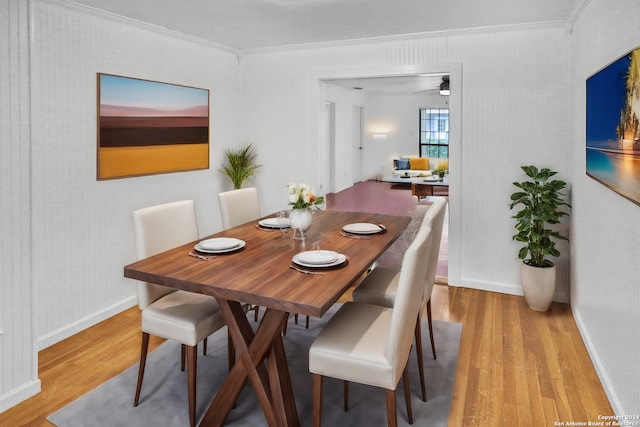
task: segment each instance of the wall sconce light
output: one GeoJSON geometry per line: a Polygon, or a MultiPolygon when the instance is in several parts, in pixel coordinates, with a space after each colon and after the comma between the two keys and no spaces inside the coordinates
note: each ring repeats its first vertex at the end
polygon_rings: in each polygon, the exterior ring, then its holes
{"type": "Polygon", "coordinates": [[[385,133],[373,133],[372,136],[373,139],[378,140],[386,139],[387,138],[387,134],[385,133]]]}
{"type": "Polygon", "coordinates": [[[443,76],[442,79],[442,83],[440,84],[439,91],[440,95],[446,96],[450,95],[449,78],[449,76],[443,76]]]}

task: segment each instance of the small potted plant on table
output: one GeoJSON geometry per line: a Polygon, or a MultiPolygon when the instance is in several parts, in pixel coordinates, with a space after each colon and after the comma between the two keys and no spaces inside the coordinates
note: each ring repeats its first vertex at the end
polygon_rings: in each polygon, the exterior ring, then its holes
{"type": "Polygon", "coordinates": [[[518,257],[523,260],[521,268],[521,278],[524,296],[530,308],[537,311],[548,311],[555,292],[556,272],[554,263],[544,257],[547,256],[559,257],[560,253],[555,246],[555,240],[569,240],[557,231],[548,228],[549,225],[559,224],[562,217],[569,214],[561,208],[571,206],[561,198],[565,195],[560,191],[567,187],[566,181],[550,179],[558,173],[547,168],[539,169],[533,165],[520,167],[530,180],[512,183],[519,189],[511,195],[510,210],[521,204],[522,209],[513,216],[516,220],[516,232],[512,239],[526,244],[518,252],[518,257]]]}

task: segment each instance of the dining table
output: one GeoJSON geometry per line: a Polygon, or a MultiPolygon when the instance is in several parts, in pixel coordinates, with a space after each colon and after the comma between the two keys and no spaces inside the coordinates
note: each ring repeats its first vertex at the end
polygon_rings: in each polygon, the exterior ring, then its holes
{"type": "MultiPolygon", "coordinates": [[[[372,213],[319,210],[313,212],[312,227],[307,231],[305,240],[294,240],[292,231],[285,228],[262,227],[257,220],[237,226],[124,266],[125,277],[186,291],[209,295],[215,298],[224,317],[236,356],[235,363],[215,395],[201,422],[200,426],[219,426],[223,425],[246,383],[250,383],[254,389],[268,425],[275,427],[300,426],[282,336],[282,332],[291,313],[321,318],[350,287],[358,283],[371,266],[401,234],[410,222],[410,217],[372,213]],[[192,256],[199,242],[212,238],[237,238],[244,243],[238,250],[212,255],[192,256]],[[300,265],[293,260],[296,255],[308,251],[331,251],[341,255],[341,263],[318,268],[313,265],[300,265]],[[265,307],[266,311],[254,330],[246,312],[247,304],[265,307]],[[343,226],[374,224],[380,226],[379,232],[368,234],[345,233],[343,226]]],[[[274,213],[261,219],[277,218],[274,213]]]]}

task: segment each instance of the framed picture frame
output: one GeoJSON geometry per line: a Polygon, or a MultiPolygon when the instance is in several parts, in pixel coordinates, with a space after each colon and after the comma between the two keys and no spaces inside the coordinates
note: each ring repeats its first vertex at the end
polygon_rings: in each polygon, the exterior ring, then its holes
{"type": "Polygon", "coordinates": [[[101,180],[204,169],[209,169],[209,90],[148,80],[98,73],[97,78],[98,95],[97,179],[101,180]]]}
{"type": "Polygon", "coordinates": [[[586,174],[636,204],[640,204],[640,46],[624,55],[586,79],[586,174]]]}

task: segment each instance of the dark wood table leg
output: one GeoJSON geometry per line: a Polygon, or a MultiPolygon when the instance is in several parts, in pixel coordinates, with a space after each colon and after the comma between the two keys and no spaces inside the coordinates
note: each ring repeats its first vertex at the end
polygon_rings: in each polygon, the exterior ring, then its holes
{"type": "Polygon", "coordinates": [[[226,322],[235,348],[238,360],[220,388],[201,422],[200,426],[222,426],[247,380],[251,382],[265,415],[268,425],[274,427],[299,425],[288,368],[281,337],[283,327],[288,317],[288,312],[267,309],[257,330],[254,334],[244,311],[239,302],[217,299],[226,322]],[[268,359],[267,367],[268,373],[264,370],[263,360],[268,359]]]}
{"type": "Polygon", "coordinates": [[[267,363],[270,382],[274,403],[276,413],[279,420],[284,421],[283,426],[299,426],[299,421],[295,401],[294,394],[290,378],[287,360],[281,334],[275,340],[271,349],[267,357],[267,363]]]}
{"type": "Polygon", "coordinates": [[[419,184],[415,182],[411,184],[412,194],[412,195],[417,196],[419,202],[421,198],[424,198],[428,196],[433,196],[434,194],[433,186],[425,183],[426,184],[419,184]]]}

